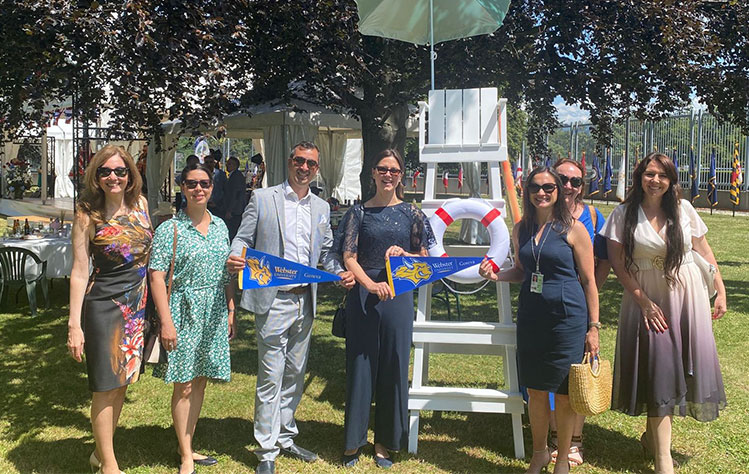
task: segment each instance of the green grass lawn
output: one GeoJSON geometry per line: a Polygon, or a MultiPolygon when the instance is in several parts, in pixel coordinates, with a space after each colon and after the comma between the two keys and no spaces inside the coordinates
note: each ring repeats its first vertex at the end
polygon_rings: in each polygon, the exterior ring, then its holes
{"type": "MultiPolygon", "coordinates": [[[[67,285],[62,279],[54,282],[51,307],[32,320],[23,293],[17,306],[12,294],[4,300],[0,317],[0,472],[86,472],[93,442],[88,415],[90,400],[84,366],[73,361],[66,353],[67,285]]],[[[729,313],[714,325],[729,405],[715,422],[703,424],[690,419],[675,420],[673,451],[681,464],[680,473],[749,473],[749,335],[749,218],[702,214],[727,287],[729,313]]],[[[345,385],[343,340],[330,336],[332,316],[342,291],[329,286],[322,290],[308,367],[304,397],[297,413],[300,431],[297,443],[319,453],[323,461],[310,465],[279,457],[278,472],[348,472],[336,465],[342,450],[345,385]]],[[[392,472],[434,473],[461,472],[472,473],[523,472],[527,461],[515,460],[509,415],[422,412],[418,455],[400,454],[392,472]]],[[[220,467],[198,469],[199,473],[253,472],[255,465],[252,419],[257,361],[252,315],[240,314],[240,333],[232,347],[233,381],[209,385],[195,440],[195,449],[218,457],[220,467]]],[[[120,467],[128,473],[173,473],[177,467],[176,446],[169,410],[171,387],[150,376],[150,368],[140,381],[130,388],[115,440],[120,467]]],[[[652,463],[643,459],[638,440],[646,419],[609,412],[589,419],[585,429],[586,464],[573,471],[581,473],[652,472],[652,463]]],[[[430,358],[430,379],[434,384],[491,387],[501,383],[501,360],[497,357],[440,355],[430,358]]],[[[602,354],[612,359],[621,289],[612,274],[601,292],[602,354]]],[[[464,320],[497,320],[493,289],[485,289],[476,295],[461,297],[464,320]]],[[[369,450],[352,472],[377,472],[369,450]]],[[[444,302],[433,301],[434,319],[446,318],[444,302]]],[[[525,451],[531,450],[529,426],[524,418],[525,451]]],[[[512,286],[514,300],[518,286],[512,286]]],[[[607,215],[612,207],[602,208],[607,215]]]]}

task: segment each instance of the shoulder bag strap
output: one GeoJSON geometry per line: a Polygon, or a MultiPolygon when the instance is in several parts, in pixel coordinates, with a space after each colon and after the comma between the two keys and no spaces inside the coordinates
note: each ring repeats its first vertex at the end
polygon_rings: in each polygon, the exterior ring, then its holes
{"type": "Polygon", "coordinates": [[[590,205],[588,205],[589,211],[591,215],[592,225],[593,223],[594,234],[597,230],[597,213],[594,206],[590,205]]]}

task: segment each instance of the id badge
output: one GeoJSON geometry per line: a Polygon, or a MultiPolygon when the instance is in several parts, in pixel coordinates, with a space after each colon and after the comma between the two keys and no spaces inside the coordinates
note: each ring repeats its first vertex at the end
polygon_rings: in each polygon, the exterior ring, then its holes
{"type": "Polygon", "coordinates": [[[533,293],[538,293],[538,294],[542,293],[543,283],[543,274],[539,272],[533,272],[530,285],[530,291],[533,293]]]}

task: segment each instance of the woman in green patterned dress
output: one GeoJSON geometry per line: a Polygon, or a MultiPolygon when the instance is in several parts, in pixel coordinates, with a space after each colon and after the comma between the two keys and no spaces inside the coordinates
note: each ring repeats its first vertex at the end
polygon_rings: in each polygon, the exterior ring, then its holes
{"type": "Polygon", "coordinates": [[[212,215],[207,209],[213,184],[212,174],[204,165],[194,164],[183,169],[182,195],[186,197],[187,206],[173,218],[161,224],[155,233],[149,271],[153,298],[161,320],[161,343],[168,353],[168,363],[156,365],[154,375],[174,384],[171,406],[181,462],[179,473],[192,473],[195,465],[213,465],[218,462],[212,457],[193,453],[192,440],[202,405],[207,378],[230,381],[230,363],[229,340],[235,335],[233,291],[225,265],[230,250],[227,228],[221,219],[212,215]],[[171,298],[167,298],[166,279],[173,253],[176,228],[176,247],[171,298]]]}

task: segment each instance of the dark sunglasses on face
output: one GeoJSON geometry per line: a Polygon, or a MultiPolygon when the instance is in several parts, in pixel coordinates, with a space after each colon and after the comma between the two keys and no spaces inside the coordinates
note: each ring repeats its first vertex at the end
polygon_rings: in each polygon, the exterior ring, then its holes
{"type": "Polygon", "coordinates": [[[185,186],[189,189],[195,189],[199,184],[202,189],[207,189],[212,187],[212,184],[210,180],[197,180],[185,179],[184,182],[185,186]]]}
{"type": "Polygon", "coordinates": [[[546,183],[542,185],[539,185],[535,183],[530,183],[528,186],[528,191],[533,194],[538,193],[542,188],[545,193],[550,194],[556,190],[556,184],[552,183],[546,183]]]}
{"type": "Polygon", "coordinates": [[[319,164],[316,160],[308,159],[305,158],[300,156],[294,156],[292,159],[294,163],[297,167],[301,167],[302,166],[306,163],[308,168],[311,169],[316,169],[319,165],[319,164]]]}
{"type": "Polygon", "coordinates": [[[98,178],[102,178],[110,176],[113,171],[115,175],[120,178],[127,176],[130,170],[126,167],[117,167],[112,169],[107,167],[102,166],[98,168],[96,173],[98,178]]]}
{"type": "Polygon", "coordinates": [[[571,178],[565,175],[561,174],[559,175],[562,183],[562,185],[566,185],[569,181],[572,187],[577,188],[583,185],[583,179],[579,177],[571,177],[571,178]]]}
{"type": "Polygon", "coordinates": [[[389,172],[392,176],[396,176],[400,175],[401,171],[400,169],[396,168],[390,168],[382,166],[376,166],[375,169],[380,175],[385,175],[389,172]]]}

